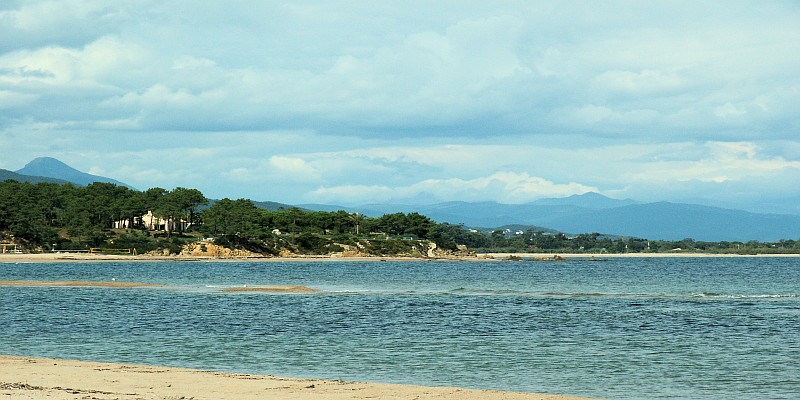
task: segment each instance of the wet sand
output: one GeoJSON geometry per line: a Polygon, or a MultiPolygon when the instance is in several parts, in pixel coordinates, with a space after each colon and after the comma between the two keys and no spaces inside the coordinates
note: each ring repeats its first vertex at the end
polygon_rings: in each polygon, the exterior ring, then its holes
{"type": "Polygon", "coordinates": [[[224,289],[223,292],[231,293],[234,292],[257,292],[280,293],[311,293],[318,292],[318,290],[304,286],[243,286],[239,287],[233,287],[224,289]]]}
{"type": "Polygon", "coordinates": [[[389,399],[405,400],[418,399],[469,400],[580,400],[585,398],[570,396],[453,388],[335,381],[207,371],[175,368],[8,356],[0,356],[0,398],[8,398],[28,400],[142,400],[146,399],[169,400],[242,400],[271,399],[294,400],[318,399],[335,400],[389,399]]]}

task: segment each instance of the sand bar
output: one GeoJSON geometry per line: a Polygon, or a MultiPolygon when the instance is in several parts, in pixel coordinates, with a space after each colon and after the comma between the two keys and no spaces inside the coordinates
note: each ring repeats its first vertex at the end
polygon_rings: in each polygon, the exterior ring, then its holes
{"type": "Polygon", "coordinates": [[[271,399],[294,400],[318,399],[335,400],[382,399],[502,400],[580,400],[585,398],[570,396],[466,389],[443,387],[429,387],[389,384],[348,382],[229,373],[174,368],[7,356],[0,356],[0,399],[5,398],[32,400],[75,400],[84,399],[107,400],[142,400],[146,399],[169,400],[183,399],[204,400],[242,400],[271,399]]]}
{"type": "Polygon", "coordinates": [[[243,286],[239,287],[232,287],[224,289],[223,292],[256,292],[279,293],[311,293],[318,292],[318,290],[304,286],[243,286]]]}
{"type": "Polygon", "coordinates": [[[516,258],[547,261],[561,258],[567,260],[605,259],[622,258],[747,258],[754,257],[799,258],[800,254],[796,253],[772,254],[754,254],[750,255],[732,254],[700,253],[686,252],[671,252],[667,253],[489,253],[479,254],[478,259],[486,259],[503,260],[511,258],[516,258]]]}
{"type": "Polygon", "coordinates": [[[136,282],[106,281],[36,281],[14,280],[0,280],[0,286],[12,286],[35,287],[99,287],[122,288],[155,287],[162,287],[166,285],[156,284],[136,282]]]}

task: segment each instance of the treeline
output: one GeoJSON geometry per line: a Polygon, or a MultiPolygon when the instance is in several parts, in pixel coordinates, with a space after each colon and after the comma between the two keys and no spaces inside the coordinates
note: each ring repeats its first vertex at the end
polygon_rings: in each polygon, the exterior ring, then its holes
{"type": "Polygon", "coordinates": [[[179,187],[171,190],[152,188],[142,192],[106,183],[94,183],[84,187],[46,183],[25,183],[9,180],[0,183],[0,232],[6,232],[32,249],[44,250],[61,249],[84,249],[90,247],[129,248],[135,247],[142,251],[165,248],[178,253],[182,244],[206,236],[214,237],[219,244],[275,255],[282,250],[307,253],[323,253],[343,250],[340,244],[354,247],[366,253],[386,255],[424,251],[414,247],[419,239],[435,243],[439,249],[455,250],[458,244],[479,240],[483,235],[467,231],[458,226],[437,223],[418,213],[394,213],[373,219],[357,213],[337,212],[316,212],[294,208],[272,211],[259,208],[248,199],[210,201],[198,190],[179,187]],[[155,226],[147,226],[141,217],[149,213],[159,222],[155,226]]]}
{"type": "Polygon", "coordinates": [[[140,251],[167,249],[172,253],[179,252],[183,244],[204,237],[214,237],[218,244],[265,254],[278,254],[283,251],[310,254],[323,254],[351,249],[370,255],[389,255],[425,253],[420,241],[435,244],[438,249],[456,250],[459,244],[480,252],[548,252],[593,253],[684,252],[735,253],[795,253],[800,251],[800,241],[784,240],[775,243],[747,242],[705,242],[686,239],[679,241],[649,241],[645,239],[614,237],[591,233],[573,236],[533,229],[524,232],[501,230],[481,232],[446,223],[437,223],[418,213],[393,213],[374,218],[355,213],[311,211],[294,208],[270,211],[260,208],[248,199],[210,201],[199,190],[180,187],[169,190],[159,188],[137,191],[107,183],[94,183],[85,187],[47,183],[25,183],[9,180],[0,183],[0,242],[9,240],[9,235],[32,251],[59,249],[85,249],[89,247],[136,248],[140,251]],[[149,213],[157,220],[155,226],[140,218],[149,213]]]}
{"type": "Polygon", "coordinates": [[[651,240],[627,237],[614,237],[597,233],[588,233],[571,236],[561,233],[554,233],[541,230],[530,229],[525,232],[510,232],[502,230],[491,231],[489,247],[473,246],[480,251],[519,253],[524,252],[602,253],[699,253],[726,254],[744,254],[795,253],[800,252],[800,240],[781,240],[777,242],[769,242],[749,241],[745,242],[727,241],[714,242],[704,241],[696,241],[690,238],[675,241],[663,240],[651,240]]]}
{"type": "Polygon", "coordinates": [[[43,248],[69,248],[107,245],[109,240],[113,240],[111,229],[117,223],[134,228],[143,228],[141,216],[151,212],[167,224],[177,225],[179,232],[181,227],[199,222],[198,208],[208,202],[199,190],[178,187],[170,191],[160,188],[153,188],[142,192],[108,183],[94,183],[84,187],[51,183],[24,183],[8,180],[0,183],[0,232],[9,232],[14,237],[43,248]],[[188,224],[174,224],[182,220],[188,224]]]}

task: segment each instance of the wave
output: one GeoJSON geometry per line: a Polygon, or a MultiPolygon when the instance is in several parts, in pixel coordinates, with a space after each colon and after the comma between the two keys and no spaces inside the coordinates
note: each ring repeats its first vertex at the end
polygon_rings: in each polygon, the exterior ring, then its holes
{"type": "MultiPolygon", "coordinates": [[[[619,299],[642,300],[683,300],[690,301],[713,300],[749,300],[754,301],[761,300],[765,301],[774,300],[800,300],[800,293],[728,293],[711,291],[687,293],[655,293],[633,292],[599,292],[541,291],[518,289],[508,289],[469,287],[442,288],[410,287],[387,288],[379,287],[322,287],[313,286],[304,291],[300,294],[364,296],[452,296],[521,297],[535,299],[619,299]]],[[[207,293],[217,294],[230,292],[234,288],[240,289],[242,285],[218,284],[203,284],[189,285],[179,284],[157,287],[162,290],[174,290],[182,292],[207,293]]],[[[298,295],[297,291],[281,290],[267,291],[274,294],[290,293],[298,295]]]]}
{"type": "Polygon", "coordinates": [[[711,292],[702,292],[700,293],[694,293],[689,296],[693,298],[708,298],[715,299],[713,298],[728,299],[795,299],[800,298],[800,294],[730,294],[711,292]]]}
{"type": "Polygon", "coordinates": [[[517,290],[472,289],[462,287],[443,292],[441,294],[463,295],[518,296],[542,298],[569,299],[584,298],[588,299],[595,298],[639,299],[692,300],[707,299],[760,300],[789,299],[800,299],[800,294],[794,293],[759,293],[755,294],[733,293],[702,292],[698,293],[652,293],[630,292],[556,292],[552,291],[544,292],[517,290]]]}

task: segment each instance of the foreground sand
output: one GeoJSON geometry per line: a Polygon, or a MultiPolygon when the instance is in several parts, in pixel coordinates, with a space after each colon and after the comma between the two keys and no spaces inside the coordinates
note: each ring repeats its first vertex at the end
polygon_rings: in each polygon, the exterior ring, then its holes
{"type": "Polygon", "coordinates": [[[497,399],[514,400],[579,400],[584,398],[568,396],[437,387],[334,381],[229,373],[173,368],[6,356],[0,356],[0,399],[6,398],[36,400],[77,400],[81,399],[106,400],[143,400],[147,399],[170,400],[219,400],[282,399],[289,400],[322,399],[338,400],[351,399],[394,399],[493,400],[497,399]]]}

